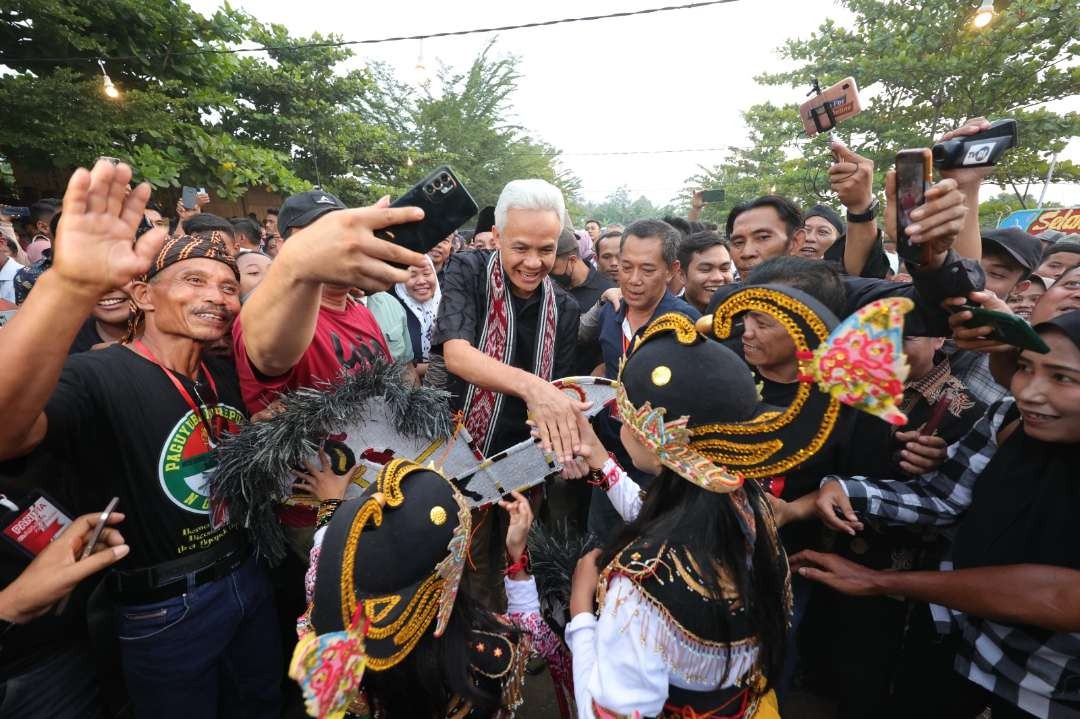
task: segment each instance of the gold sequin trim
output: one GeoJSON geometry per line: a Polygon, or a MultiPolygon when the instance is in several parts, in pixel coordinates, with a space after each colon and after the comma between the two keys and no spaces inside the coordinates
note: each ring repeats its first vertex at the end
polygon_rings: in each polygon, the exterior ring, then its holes
{"type": "Polygon", "coordinates": [[[358,541],[362,532],[370,519],[377,528],[382,522],[382,506],[380,502],[382,497],[377,495],[368,500],[358,511],[353,520],[348,532],[342,557],[340,589],[341,589],[341,606],[343,626],[347,627],[351,626],[353,617],[356,611],[357,605],[354,582],[355,557],[358,541]]]}
{"type": "Polygon", "coordinates": [[[671,312],[662,315],[650,323],[638,340],[638,345],[643,343],[661,332],[670,331],[674,333],[677,340],[684,345],[690,345],[703,338],[696,329],[695,323],[682,313],[671,312]]]}
{"type": "Polygon", "coordinates": [[[392,460],[380,471],[377,479],[378,491],[383,493],[386,498],[387,505],[391,507],[399,507],[405,499],[400,486],[404,478],[412,472],[423,469],[410,460],[401,458],[392,460]]]}

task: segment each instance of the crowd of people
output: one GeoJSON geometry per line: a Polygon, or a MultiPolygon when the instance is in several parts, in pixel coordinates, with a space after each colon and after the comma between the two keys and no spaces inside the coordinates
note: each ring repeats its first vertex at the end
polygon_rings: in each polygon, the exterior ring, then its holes
{"type": "MultiPolygon", "coordinates": [[[[640,218],[623,226],[569,215],[561,191],[541,179],[512,180],[492,207],[421,255],[376,236],[383,228],[424,219],[419,208],[349,207],[321,188],[299,193],[259,217],[222,218],[207,211],[209,196],[168,216],[126,165],[103,161],[74,173],[61,199],[36,201],[23,218],[0,218],[0,367],[0,520],[0,717],[279,717],[424,717],[541,716],[522,699],[524,676],[547,665],[565,717],[801,717],[822,702],[835,717],[1080,717],[1080,552],[1074,522],[1080,501],[1080,242],[1060,233],[1035,237],[1015,228],[979,228],[977,193],[990,167],[944,170],[905,230],[908,241],[927,248],[922,264],[906,263],[896,253],[895,180],[874,188],[874,163],[834,140],[829,180],[840,206],[801,207],[782,195],[745,198],[720,226],[701,220],[703,198],[696,192],[688,217],[640,218]],[[563,470],[544,486],[473,510],[433,463],[390,458],[361,493],[324,453],[295,471],[294,491],[311,501],[280,505],[276,516],[290,551],[276,564],[253,550],[247,519],[210,495],[220,444],[244,426],[273,418],[291,392],[330,388],[390,366],[403,386],[433,388],[484,458],[534,437],[563,470]],[[806,382],[805,361],[830,333],[873,302],[903,297],[902,345],[908,370],[894,385],[899,419],[892,423],[839,404],[806,382]],[[530,539],[546,533],[582,550],[567,578],[565,617],[554,617],[540,597],[530,539]],[[586,374],[616,381],[616,401],[598,413],[551,381],[586,374]],[[978,308],[1023,318],[1033,338],[1023,348],[973,319],[978,308]]],[[[989,125],[979,117],[944,137],[973,135],[989,125]]]]}

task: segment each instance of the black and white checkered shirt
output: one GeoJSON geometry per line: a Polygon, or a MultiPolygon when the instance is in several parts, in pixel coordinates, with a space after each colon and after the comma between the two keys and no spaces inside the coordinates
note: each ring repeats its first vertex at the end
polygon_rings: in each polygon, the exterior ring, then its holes
{"type": "MultiPolygon", "coordinates": [[[[1032,627],[1003,624],[975,617],[939,605],[931,605],[935,620],[941,632],[959,631],[964,641],[953,665],[960,674],[1033,715],[1047,719],[1080,719],[1080,633],[1057,633],[1032,627]]],[[[960,515],[970,506],[975,482],[997,449],[997,436],[1015,402],[1010,395],[992,406],[962,439],[949,447],[947,458],[939,469],[909,482],[890,480],[870,480],[860,477],[839,480],[857,513],[899,525],[915,524],[954,527],[960,515]]],[[[951,571],[953,565],[947,559],[940,568],[951,571]]]]}

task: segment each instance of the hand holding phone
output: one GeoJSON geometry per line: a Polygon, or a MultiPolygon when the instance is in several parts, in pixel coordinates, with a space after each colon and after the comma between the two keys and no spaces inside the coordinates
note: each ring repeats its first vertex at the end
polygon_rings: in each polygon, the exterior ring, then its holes
{"type": "Polygon", "coordinates": [[[821,132],[831,131],[836,125],[853,117],[862,110],[857,84],[853,77],[847,77],[800,105],[799,112],[806,134],[812,137],[821,132]]]}
{"type": "Polygon", "coordinates": [[[468,191],[449,167],[444,165],[434,170],[389,206],[396,208],[403,207],[419,207],[425,212],[422,220],[402,224],[376,231],[376,236],[418,253],[426,253],[478,212],[478,206],[468,191]]]}
{"type": "Polygon", "coordinates": [[[926,203],[926,193],[930,186],[932,175],[932,155],[929,148],[902,150],[896,155],[895,178],[896,242],[898,255],[906,262],[917,268],[930,263],[931,246],[927,243],[916,245],[912,243],[906,231],[908,227],[915,223],[911,216],[912,211],[926,203]]]}
{"type": "MultiPolygon", "coordinates": [[[[87,540],[80,557],[79,562],[89,558],[93,552],[95,546],[99,541],[108,521],[112,513],[115,509],[119,501],[119,497],[113,497],[106,507],[97,517],[96,523],[87,540]]],[[[70,594],[66,594],[60,601],[57,606],[56,613],[58,615],[62,614],[66,608],[70,598],[70,594]]]]}
{"type": "MultiPolygon", "coordinates": [[[[46,613],[55,604],[69,594],[81,581],[115,563],[127,555],[130,550],[119,531],[111,530],[107,533],[98,530],[102,513],[94,513],[78,517],[46,546],[12,583],[0,590],[0,618],[17,623],[23,623],[46,613]],[[86,546],[93,548],[97,542],[91,540],[96,530],[98,540],[102,539],[107,548],[82,558],[86,546]]],[[[125,518],[121,513],[106,515],[105,525],[116,525],[125,518]]]]}

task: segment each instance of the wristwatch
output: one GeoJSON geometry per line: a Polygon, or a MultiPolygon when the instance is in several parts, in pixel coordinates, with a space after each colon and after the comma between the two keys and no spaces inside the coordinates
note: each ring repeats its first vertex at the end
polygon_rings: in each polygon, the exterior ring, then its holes
{"type": "Polygon", "coordinates": [[[877,210],[879,206],[878,198],[874,197],[865,211],[861,213],[853,213],[849,210],[847,211],[846,218],[849,223],[862,223],[871,221],[875,219],[877,210]]]}

